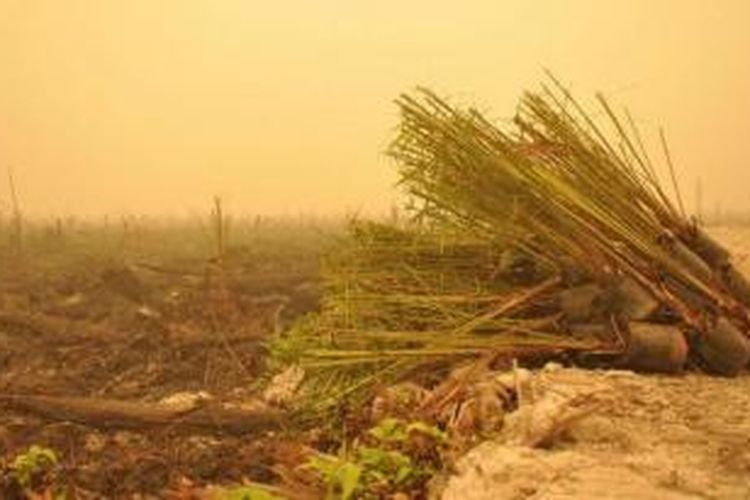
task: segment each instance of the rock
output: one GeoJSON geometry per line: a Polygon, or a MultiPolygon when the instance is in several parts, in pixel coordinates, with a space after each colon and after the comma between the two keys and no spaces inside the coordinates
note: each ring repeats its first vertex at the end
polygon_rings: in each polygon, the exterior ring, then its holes
{"type": "Polygon", "coordinates": [[[513,445],[536,447],[548,446],[572,424],[594,412],[600,405],[600,401],[596,398],[597,388],[582,388],[571,393],[550,391],[544,393],[534,401],[523,405],[515,412],[508,416],[501,437],[503,442],[513,445]]]}
{"type": "Polygon", "coordinates": [[[263,398],[267,403],[278,406],[284,406],[292,402],[305,376],[305,370],[297,365],[292,365],[284,371],[273,377],[263,394],[263,398]]]}

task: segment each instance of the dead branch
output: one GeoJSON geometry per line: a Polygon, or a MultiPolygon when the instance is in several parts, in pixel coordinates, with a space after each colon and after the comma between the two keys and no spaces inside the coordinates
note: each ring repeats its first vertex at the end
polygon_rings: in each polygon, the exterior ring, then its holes
{"type": "Polygon", "coordinates": [[[227,408],[209,403],[189,409],[168,407],[169,405],[96,398],[36,395],[17,395],[1,394],[0,399],[0,407],[33,414],[43,418],[55,421],[70,421],[102,429],[136,429],[169,427],[179,430],[238,435],[278,428],[284,424],[285,415],[276,410],[268,408],[247,409],[237,408],[227,408]]]}

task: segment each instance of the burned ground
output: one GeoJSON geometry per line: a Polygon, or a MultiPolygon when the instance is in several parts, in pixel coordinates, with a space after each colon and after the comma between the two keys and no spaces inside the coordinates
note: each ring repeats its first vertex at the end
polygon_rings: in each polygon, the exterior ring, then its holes
{"type": "MultiPolygon", "coordinates": [[[[84,255],[63,260],[35,255],[16,266],[3,267],[0,300],[0,393],[114,399],[149,404],[205,394],[217,403],[242,405],[251,402],[264,365],[264,339],[282,325],[315,306],[317,285],[317,248],[308,248],[286,261],[275,252],[245,254],[219,287],[213,262],[195,257],[119,258],[84,255]]],[[[684,376],[610,375],[600,372],[558,372],[559,383],[605,384],[609,403],[576,424],[548,448],[515,453],[486,446],[466,459],[480,463],[477,453],[499,453],[511,461],[492,460],[498,470],[488,469],[481,479],[488,495],[511,492],[519,498],[583,498],[606,493],[621,499],[637,494],[646,498],[746,498],[750,493],[748,448],[747,375],[725,380],[693,372],[684,376]]],[[[206,485],[275,480],[274,464],[298,453],[296,441],[271,431],[247,434],[225,432],[218,426],[199,429],[185,427],[180,420],[147,428],[113,428],[39,416],[4,405],[0,417],[0,447],[5,468],[15,456],[36,444],[54,449],[61,458],[60,481],[78,498],[186,497],[206,485]]],[[[749,268],[744,259],[750,252],[750,231],[743,228],[719,228],[712,231],[729,246],[744,272],[749,268]]],[[[452,479],[448,491],[464,491],[461,481],[476,480],[460,474],[452,479]]],[[[12,498],[14,489],[4,482],[3,498],[12,498]]]]}
{"type": "MultiPolygon", "coordinates": [[[[197,485],[240,482],[243,478],[268,479],[275,439],[252,439],[223,431],[219,425],[186,430],[180,421],[150,428],[115,428],[41,417],[14,407],[8,397],[38,395],[124,401],[147,404],[200,396],[211,400],[212,404],[247,403],[264,365],[264,340],[276,330],[317,306],[317,244],[308,242],[304,249],[283,229],[281,237],[265,227],[251,251],[237,246],[221,270],[213,260],[210,247],[197,249],[178,244],[174,233],[154,231],[139,251],[103,251],[102,228],[90,228],[71,237],[57,248],[38,239],[22,257],[5,255],[0,280],[0,442],[5,468],[13,457],[35,444],[51,448],[61,457],[62,475],[76,498],[120,497],[138,493],[161,496],[186,480],[197,485]],[[159,251],[159,237],[167,241],[159,251]]],[[[0,496],[7,498],[13,490],[6,490],[0,496]]]]}

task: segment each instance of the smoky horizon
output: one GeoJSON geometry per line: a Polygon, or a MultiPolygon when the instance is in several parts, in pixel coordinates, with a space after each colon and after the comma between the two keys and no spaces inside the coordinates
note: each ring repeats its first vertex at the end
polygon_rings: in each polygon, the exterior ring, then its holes
{"type": "Polygon", "coordinates": [[[12,170],[23,215],[39,219],[73,216],[95,219],[125,215],[188,217],[206,212],[214,196],[221,196],[232,214],[311,215],[382,214],[403,203],[393,162],[384,154],[398,124],[397,96],[422,84],[460,105],[474,105],[500,124],[512,116],[524,89],[537,89],[548,67],[582,100],[592,103],[597,90],[610,98],[617,110],[630,109],[651,153],[659,158],[658,129],[665,127],[686,206],[691,213],[719,214],[744,212],[750,204],[742,182],[750,157],[743,139],[750,126],[750,34],[744,25],[750,13],[750,3],[739,1],[670,3],[639,0],[619,5],[583,0],[567,2],[477,1],[468,6],[413,2],[405,6],[389,0],[368,6],[333,0],[304,4],[285,2],[273,4],[232,0],[214,3],[166,0],[107,3],[4,0],[0,20],[0,63],[5,69],[0,77],[0,213],[12,212],[7,171],[12,170]]]}

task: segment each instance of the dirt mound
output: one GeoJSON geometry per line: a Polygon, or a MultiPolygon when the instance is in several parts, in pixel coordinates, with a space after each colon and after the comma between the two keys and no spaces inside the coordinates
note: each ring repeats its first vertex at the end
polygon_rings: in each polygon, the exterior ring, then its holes
{"type": "Polygon", "coordinates": [[[692,499],[697,498],[747,498],[750,494],[750,415],[746,412],[750,404],[750,374],[727,380],[693,373],[678,377],[644,376],[628,372],[564,369],[539,374],[548,390],[563,393],[596,387],[596,408],[589,414],[575,421],[545,448],[522,447],[498,441],[483,443],[459,461],[457,475],[451,478],[443,495],[444,499],[547,498],[563,499],[604,498],[692,499]]]}

